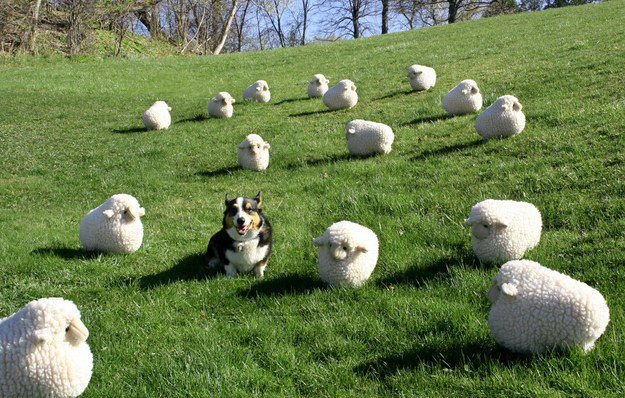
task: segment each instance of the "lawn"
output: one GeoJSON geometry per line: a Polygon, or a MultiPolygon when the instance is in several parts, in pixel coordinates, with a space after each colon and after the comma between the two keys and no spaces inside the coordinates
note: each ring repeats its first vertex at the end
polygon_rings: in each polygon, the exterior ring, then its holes
{"type": "Polygon", "coordinates": [[[0,58],[2,105],[0,118],[0,317],[12,314],[33,298],[60,296],[72,300],[80,307],[94,357],[94,373],[84,397],[403,396],[623,396],[625,392],[625,310],[625,32],[623,1],[487,19],[332,44],[214,57],[117,58],[0,58]],[[596,287],[608,300],[612,320],[594,351],[519,356],[498,347],[489,334],[487,290],[498,268],[481,264],[472,254],[469,230],[463,223],[472,205],[487,198],[522,200],[535,204],[542,212],[544,227],[540,245],[525,256],[596,287]],[[203,269],[202,258],[209,237],[220,228],[225,194],[252,196],[263,191],[265,213],[274,227],[274,249],[264,281],[246,275],[231,280],[203,269]],[[333,222],[346,219],[368,226],[380,237],[380,260],[370,281],[358,290],[325,288],[317,276],[316,251],[311,241],[333,222]],[[77,238],[81,217],[116,193],[133,194],[146,209],[144,246],[132,255],[85,255],[77,238]],[[441,105],[443,94],[467,77],[476,80],[488,105],[505,93],[519,97],[528,120],[524,133],[511,139],[482,142],[473,127],[475,116],[446,117],[441,105]],[[344,124],[359,118],[390,124],[396,135],[392,153],[363,159],[347,156],[344,124]],[[361,100],[353,110],[326,112],[321,101],[305,99],[307,83],[314,73],[323,73],[334,83],[347,77],[356,83],[361,100]],[[271,143],[271,164],[264,173],[238,169],[236,146],[252,131],[271,143]],[[171,104],[174,123],[167,131],[144,132],[140,114],[159,98],[171,104]],[[405,68],[414,63],[433,66],[439,75],[435,88],[425,93],[410,93],[405,68]],[[237,98],[234,118],[222,121],[205,117],[208,100],[222,90],[237,98]],[[242,91],[256,79],[268,80],[273,95],[269,104],[242,103],[242,91]]]}

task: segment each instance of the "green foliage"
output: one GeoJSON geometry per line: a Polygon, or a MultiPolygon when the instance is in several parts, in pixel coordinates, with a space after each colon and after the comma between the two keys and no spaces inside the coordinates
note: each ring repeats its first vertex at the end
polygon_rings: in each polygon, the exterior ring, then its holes
{"type": "Polygon", "coordinates": [[[0,317],[14,312],[31,299],[61,295],[81,307],[95,361],[94,376],[84,397],[395,396],[520,396],[622,396],[624,392],[625,239],[624,95],[625,27],[616,16],[625,13],[625,2],[609,3],[487,19],[360,40],[265,52],[209,57],[147,59],[23,57],[1,59],[3,108],[0,120],[0,259],[3,269],[0,291],[0,317]],[[486,292],[497,269],[480,265],[471,252],[469,233],[463,222],[472,204],[489,197],[530,201],[542,211],[545,227],[542,242],[526,257],[593,285],[607,297],[613,319],[594,351],[521,357],[497,347],[488,334],[486,292]],[[202,255],[210,235],[220,228],[224,193],[251,195],[263,190],[265,211],[275,229],[275,249],[264,280],[216,277],[202,268],[202,255]],[[381,259],[369,283],[360,290],[326,289],[318,280],[312,239],[341,218],[369,226],[380,236],[381,259]],[[119,192],[135,195],[146,209],[144,246],[135,254],[88,256],[79,247],[78,224],[87,211],[119,192]],[[448,118],[440,103],[448,89],[467,77],[477,81],[488,105],[501,95],[512,94],[521,100],[528,121],[526,131],[512,139],[481,142],[473,127],[475,115],[448,118]],[[363,159],[348,158],[343,126],[356,117],[392,125],[397,137],[390,155],[363,159]],[[313,73],[324,73],[333,83],[348,77],[359,86],[360,103],[350,111],[326,112],[320,100],[304,99],[308,82],[313,73]],[[236,145],[254,131],[271,143],[271,164],[266,172],[254,173],[236,168],[236,145]],[[142,132],[140,116],[157,99],[172,105],[174,123],[168,131],[142,132]],[[413,63],[435,66],[439,77],[434,90],[411,94],[404,70],[413,63]],[[233,120],[206,119],[207,101],[219,91],[229,91],[237,100],[233,120]],[[242,91],[257,78],[269,81],[273,97],[269,104],[241,103],[242,91]]]}

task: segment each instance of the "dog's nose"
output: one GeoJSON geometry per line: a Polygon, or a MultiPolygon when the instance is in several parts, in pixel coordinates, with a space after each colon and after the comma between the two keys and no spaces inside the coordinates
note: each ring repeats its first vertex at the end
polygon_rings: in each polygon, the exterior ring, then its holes
{"type": "Polygon", "coordinates": [[[236,220],[237,225],[242,226],[244,224],[245,220],[243,217],[238,217],[236,220]]]}

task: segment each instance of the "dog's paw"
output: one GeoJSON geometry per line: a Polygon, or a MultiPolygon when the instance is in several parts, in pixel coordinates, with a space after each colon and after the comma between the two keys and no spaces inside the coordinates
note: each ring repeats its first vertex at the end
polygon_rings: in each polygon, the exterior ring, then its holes
{"type": "Polygon", "coordinates": [[[235,267],[229,264],[224,266],[224,269],[227,277],[236,277],[237,273],[237,271],[235,267]]]}

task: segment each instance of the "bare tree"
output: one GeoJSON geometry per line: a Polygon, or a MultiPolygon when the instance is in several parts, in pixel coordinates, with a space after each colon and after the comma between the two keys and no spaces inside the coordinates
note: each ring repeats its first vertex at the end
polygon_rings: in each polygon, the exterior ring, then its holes
{"type": "Polygon", "coordinates": [[[285,12],[289,9],[291,2],[290,0],[254,0],[256,7],[263,12],[262,13],[275,33],[278,39],[278,41],[281,47],[287,47],[287,42],[285,33],[284,18],[285,12]]]}
{"type": "Polygon", "coordinates": [[[39,23],[39,13],[41,5],[42,0],[34,0],[29,32],[27,44],[25,49],[30,52],[36,54],[37,51],[36,44],[37,28],[39,23]]]}
{"type": "Polygon", "coordinates": [[[226,41],[228,33],[230,30],[233,19],[235,15],[238,3],[238,0],[233,0],[233,4],[230,12],[221,32],[220,37],[215,48],[213,49],[212,54],[216,55],[220,54],[226,41]]]}
{"type": "Polygon", "coordinates": [[[327,13],[328,17],[325,24],[326,33],[336,33],[341,37],[351,36],[355,39],[359,38],[366,32],[370,30],[370,26],[365,22],[365,18],[375,15],[377,12],[374,6],[373,0],[329,0],[324,11],[327,13]]]}
{"type": "Polygon", "coordinates": [[[389,0],[381,0],[382,9],[381,13],[382,23],[381,30],[381,34],[387,34],[388,32],[389,10],[389,0]]]}
{"type": "Polygon", "coordinates": [[[244,38],[244,32],[247,20],[248,15],[248,11],[252,0],[244,0],[244,3],[242,7],[239,7],[238,15],[234,19],[234,30],[236,41],[236,51],[241,52],[244,38]]]}

